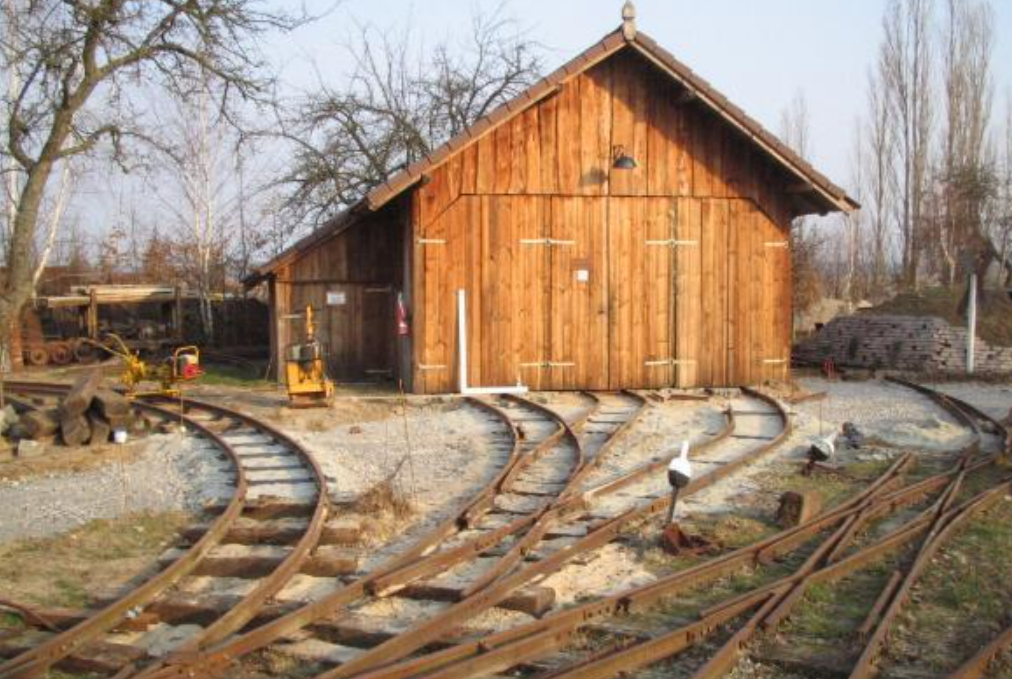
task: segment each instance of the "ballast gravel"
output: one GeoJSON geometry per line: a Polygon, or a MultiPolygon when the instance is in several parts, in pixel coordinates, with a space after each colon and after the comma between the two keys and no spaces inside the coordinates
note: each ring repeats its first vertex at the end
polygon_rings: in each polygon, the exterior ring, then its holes
{"type": "Polygon", "coordinates": [[[207,442],[191,434],[177,433],[155,435],[130,445],[144,445],[144,451],[139,459],[126,464],[111,463],[103,467],[83,472],[54,474],[22,480],[0,481],[0,507],[4,508],[0,526],[0,543],[19,539],[44,537],[70,530],[96,519],[109,519],[140,512],[197,511],[205,504],[231,495],[234,491],[234,475],[230,464],[207,442]]]}

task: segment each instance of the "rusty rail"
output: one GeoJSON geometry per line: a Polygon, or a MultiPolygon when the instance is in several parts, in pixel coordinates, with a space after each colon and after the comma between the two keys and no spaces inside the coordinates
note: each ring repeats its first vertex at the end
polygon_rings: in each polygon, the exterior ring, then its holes
{"type": "Polygon", "coordinates": [[[245,625],[256,616],[257,612],[298,573],[319,541],[328,515],[331,509],[325,476],[317,460],[291,437],[274,427],[235,410],[204,402],[187,400],[187,406],[243,422],[247,427],[265,432],[273,439],[294,452],[311,471],[317,486],[316,500],[311,518],[306,530],[288,555],[269,576],[261,579],[253,590],[245,595],[241,601],[208,627],[173,652],[182,655],[202,649],[227,637],[245,625]]]}
{"type": "Polygon", "coordinates": [[[980,679],[985,676],[989,666],[999,655],[1012,648],[1012,625],[1001,634],[989,643],[948,676],[947,679],[980,679]]]}
{"type": "MultiPolygon", "coordinates": [[[[407,677],[423,674],[428,678],[477,677],[505,670],[526,659],[535,658],[566,645],[583,627],[599,620],[647,608],[659,599],[674,595],[718,578],[749,564],[758,564],[763,554],[781,553],[799,545],[858,510],[854,500],[801,526],[789,529],[748,547],[744,547],[695,567],[666,576],[656,581],[585,604],[554,613],[540,620],[490,635],[480,641],[464,643],[389,668],[364,675],[370,679],[382,677],[407,677]]],[[[762,603],[770,592],[751,593],[705,616],[700,623],[686,627],[652,649],[676,648],[680,645],[762,603]]],[[[891,473],[900,473],[899,461],[891,473]]]]}
{"type": "MultiPolygon", "coordinates": [[[[183,554],[170,565],[121,598],[111,603],[85,620],[67,630],[53,636],[34,648],[0,664],[0,677],[23,679],[42,676],[54,665],[116,626],[135,608],[142,608],[163,592],[193,571],[207,554],[221,541],[241,514],[245,506],[248,484],[242,464],[235,450],[219,435],[194,420],[187,418],[187,424],[215,443],[231,461],[236,473],[236,490],[226,508],[215,520],[205,534],[183,554]]],[[[70,386],[13,382],[6,382],[4,388],[12,391],[58,395],[64,393],[70,386]]],[[[150,404],[136,403],[138,407],[160,415],[174,418],[177,416],[150,404]]]]}
{"type": "MultiPolygon", "coordinates": [[[[811,574],[811,583],[839,579],[930,531],[933,517],[943,516],[949,531],[977,510],[1001,496],[1007,485],[989,490],[956,510],[949,509],[961,476],[993,464],[994,458],[971,463],[972,455],[978,451],[977,426],[969,426],[976,436],[960,452],[957,468],[896,490],[892,488],[910,457],[903,458],[873,486],[835,510],[804,525],[698,566],[630,591],[554,614],[535,622],[489,636],[478,642],[468,642],[360,675],[362,679],[386,679],[424,675],[429,679],[476,677],[503,671],[566,646],[580,628],[601,618],[624,614],[667,596],[712,579],[750,562],[757,563],[774,554],[792,549],[834,524],[840,525],[832,539],[823,544],[833,548],[819,551],[828,557],[824,566],[811,574]],[[917,520],[874,544],[843,558],[843,544],[852,540],[857,531],[852,527],[873,517],[891,512],[949,484],[950,491],[917,520]],[[871,491],[875,492],[874,506],[862,501],[871,491]]],[[[753,617],[757,623],[768,619],[771,627],[789,612],[789,601],[801,600],[799,594],[787,600],[792,582],[777,581],[703,613],[700,621],[664,636],[634,645],[620,644],[617,650],[548,676],[603,677],[628,672],[679,652],[718,626],[759,605],[762,614],[753,617]]],[[[981,416],[992,423],[1008,442],[1007,431],[991,418],[981,416]]],[[[946,408],[956,408],[958,400],[945,397],[946,408]]]]}
{"type": "MultiPolygon", "coordinates": [[[[438,667],[447,657],[446,652],[437,652],[423,659],[394,664],[396,660],[432,641],[453,622],[458,623],[498,603],[530,581],[559,569],[576,556],[609,543],[629,525],[666,509],[671,497],[666,496],[628,511],[596,527],[582,539],[537,563],[529,565],[480,592],[470,599],[457,603],[434,618],[372,649],[359,658],[368,657],[380,666],[363,667],[364,663],[353,665],[354,661],[319,675],[317,679],[335,679],[370,670],[364,677],[406,677],[438,667]]],[[[702,477],[698,477],[681,493],[685,496],[707,487],[776,448],[789,435],[791,428],[788,414],[774,399],[755,391],[742,389],[745,393],[772,406],[782,425],[781,433],[749,454],[736,459],[702,477]]],[[[481,642],[466,646],[464,653],[479,653],[481,649],[489,649],[493,639],[504,643],[512,638],[507,634],[492,635],[481,642]]],[[[555,510],[561,513],[581,506],[594,491],[590,491],[562,503],[555,510]]],[[[637,479],[666,466],[668,461],[662,460],[644,466],[626,476],[637,479]]],[[[728,412],[728,428],[709,442],[712,446],[732,434],[734,421],[733,413],[728,412]]],[[[624,487],[623,476],[619,483],[607,483],[610,490],[624,487]]],[[[557,637],[557,629],[543,632],[550,637],[557,637]]],[[[448,659],[458,661],[459,656],[448,659]]],[[[541,644],[551,639],[542,639],[541,644]]]]}
{"type": "MultiPolygon", "coordinates": [[[[187,658],[176,658],[157,671],[145,675],[146,679],[195,676],[210,677],[221,673],[236,659],[261,648],[322,618],[332,615],[351,603],[371,594],[382,595],[389,594],[410,582],[441,571],[474,558],[496,545],[509,536],[531,528],[544,514],[528,515],[488,534],[474,538],[444,553],[427,554],[438,544],[456,531],[470,526],[491,507],[495,497],[501,492],[506,492],[521,470],[535,461],[544,450],[572,433],[572,427],[581,425],[594,411],[589,412],[569,425],[558,419],[560,426],[531,453],[520,456],[521,443],[515,426],[505,412],[488,402],[478,399],[467,400],[500,417],[509,425],[514,444],[509,464],[462,510],[415,543],[412,547],[371,573],[322,598],[234,638],[187,658]]],[[[542,411],[538,404],[532,404],[537,410],[542,411]]]]}

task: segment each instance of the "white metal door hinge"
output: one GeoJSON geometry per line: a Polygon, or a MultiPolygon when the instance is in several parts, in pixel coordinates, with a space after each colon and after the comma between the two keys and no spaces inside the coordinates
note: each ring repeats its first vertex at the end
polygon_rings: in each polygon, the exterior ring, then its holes
{"type": "Polygon", "coordinates": [[[697,362],[693,359],[673,359],[648,360],[644,362],[644,365],[649,367],[666,366],[691,365],[697,362]]]}
{"type": "Polygon", "coordinates": [[[775,248],[781,248],[788,249],[790,245],[789,241],[768,241],[764,243],[764,247],[775,248]]]}
{"type": "Polygon", "coordinates": [[[520,239],[520,243],[526,245],[536,245],[559,246],[568,246],[575,245],[577,241],[571,240],[561,240],[549,238],[543,238],[539,239],[520,239]]]}
{"type": "Polygon", "coordinates": [[[693,246],[699,245],[697,240],[687,240],[667,239],[665,240],[649,240],[645,241],[645,245],[652,246],[676,247],[693,246]]]}
{"type": "Polygon", "coordinates": [[[423,238],[418,238],[416,242],[421,245],[446,245],[446,239],[423,238]]]}

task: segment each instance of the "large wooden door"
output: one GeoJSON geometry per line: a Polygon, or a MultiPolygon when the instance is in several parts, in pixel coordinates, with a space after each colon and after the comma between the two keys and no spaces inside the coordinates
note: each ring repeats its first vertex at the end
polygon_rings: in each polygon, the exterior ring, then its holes
{"type": "Polygon", "coordinates": [[[674,264],[677,241],[676,200],[669,198],[609,198],[608,222],[609,309],[610,313],[609,345],[610,349],[609,374],[611,388],[649,388],[673,385],[676,354],[674,315],[674,264]]]}
{"type": "Polygon", "coordinates": [[[472,381],[475,386],[500,386],[516,384],[518,380],[532,389],[542,389],[548,381],[548,352],[547,341],[550,245],[547,225],[550,214],[549,199],[536,196],[491,196],[482,198],[481,236],[482,240],[481,275],[481,353],[482,371],[478,382],[472,381]]]}
{"type": "Polygon", "coordinates": [[[456,281],[454,249],[458,248],[461,237],[457,232],[456,210],[452,208],[430,222],[419,235],[414,245],[422,285],[416,290],[415,339],[417,361],[416,368],[416,389],[424,393],[440,393],[455,389],[454,381],[456,356],[455,343],[455,322],[454,285],[456,281]]]}
{"type": "Polygon", "coordinates": [[[702,344],[701,327],[703,323],[701,297],[702,272],[701,267],[701,201],[692,197],[677,200],[676,216],[677,220],[675,243],[675,283],[674,287],[675,303],[675,339],[676,349],[674,367],[675,386],[689,388],[700,385],[699,366],[706,348],[702,344]]]}
{"type": "Polygon", "coordinates": [[[608,389],[608,263],[605,250],[607,226],[606,219],[607,202],[605,198],[560,197],[552,199],[548,247],[551,268],[548,346],[545,389],[608,389]]]}
{"type": "Polygon", "coordinates": [[[761,288],[763,296],[760,323],[763,329],[761,361],[750,383],[768,380],[786,380],[789,376],[791,309],[791,259],[789,233],[780,227],[765,213],[753,207],[755,230],[762,242],[762,273],[761,288]]]}

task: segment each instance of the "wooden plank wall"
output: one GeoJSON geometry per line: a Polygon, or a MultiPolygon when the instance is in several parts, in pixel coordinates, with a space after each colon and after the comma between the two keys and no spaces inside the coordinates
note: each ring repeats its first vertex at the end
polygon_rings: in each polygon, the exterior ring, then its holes
{"type": "Polygon", "coordinates": [[[316,317],[318,338],[327,345],[329,373],[336,379],[349,380],[388,378],[398,376],[394,321],[394,303],[405,276],[402,253],[405,218],[398,205],[381,213],[366,219],[333,238],[312,249],[279,271],[272,285],[272,321],[274,329],[272,339],[277,365],[283,365],[285,347],[302,339],[304,322],[291,316],[304,313],[306,305],[312,306],[316,317]],[[340,304],[328,304],[328,293],[332,293],[331,300],[340,304]]]}
{"type": "Polygon", "coordinates": [[[434,171],[415,192],[413,227],[416,240],[415,273],[416,391],[434,393],[456,390],[456,289],[468,291],[469,383],[480,387],[522,382],[535,389],[555,389],[731,385],[784,376],[788,355],[790,304],[789,250],[784,248],[790,217],[785,174],[745,139],[697,103],[684,103],[675,84],[636,54],[623,52],[565,83],[557,93],[476,141],[434,171]],[[611,169],[617,146],[636,159],[637,168],[628,172],[611,169]]]}

